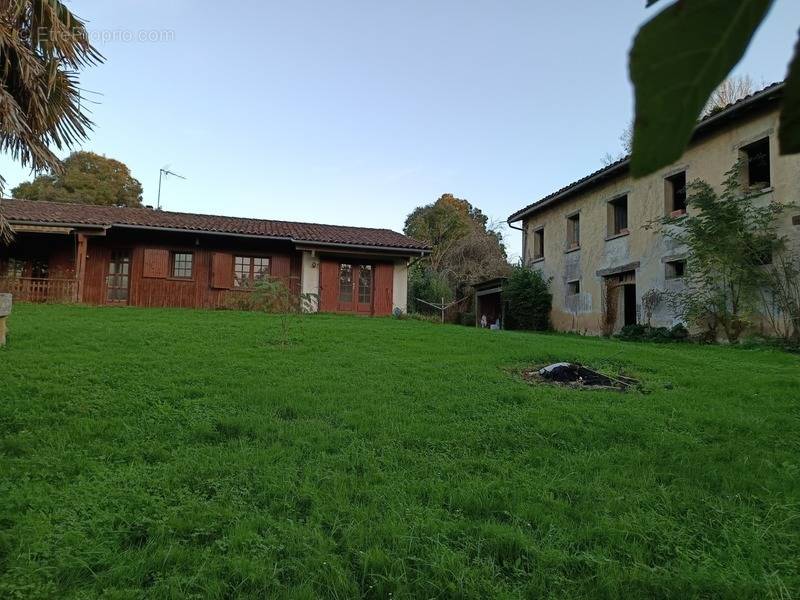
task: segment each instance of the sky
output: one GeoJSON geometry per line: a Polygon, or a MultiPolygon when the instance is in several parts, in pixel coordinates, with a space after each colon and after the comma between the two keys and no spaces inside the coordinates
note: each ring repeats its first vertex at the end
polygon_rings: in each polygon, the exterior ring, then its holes
{"type": "MultiPolygon", "coordinates": [[[[123,161],[143,185],[145,204],[156,204],[160,168],[165,167],[187,178],[165,180],[160,203],[167,210],[402,229],[406,215],[417,206],[430,203],[446,192],[464,198],[501,224],[514,211],[602,166],[603,155],[622,151],[619,137],[633,116],[633,93],[627,71],[627,54],[636,31],[659,8],[645,10],[645,0],[590,1],[586,0],[399,0],[394,2],[370,0],[241,0],[230,7],[210,0],[73,0],[66,3],[86,24],[106,62],[82,72],[81,82],[95,127],[82,148],[123,161]]],[[[767,83],[783,79],[800,23],[800,2],[778,0],[736,72],[767,83]]],[[[0,156],[0,171],[11,187],[32,177],[7,156],[0,156]]],[[[519,257],[521,233],[504,228],[511,259],[519,257]]]]}

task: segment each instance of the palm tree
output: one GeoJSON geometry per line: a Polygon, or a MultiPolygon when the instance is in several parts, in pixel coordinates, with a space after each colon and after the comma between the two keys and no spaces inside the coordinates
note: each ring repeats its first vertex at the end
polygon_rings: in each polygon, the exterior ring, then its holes
{"type": "MultiPolygon", "coordinates": [[[[70,147],[86,138],[93,124],[81,108],[78,72],[81,68],[102,62],[103,56],[91,45],[83,22],[72,14],[59,0],[0,0],[0,151],[9,153],[24,166],[30,166],[33,171],[49,170],[61,172],[61,162],[53,151],[70,147]]],[[[0,242],[10,242],[12,231],[0,208],[0,242]]],[[[0,175],[0,199],[4,188],[4,181],[0,175]]]]}

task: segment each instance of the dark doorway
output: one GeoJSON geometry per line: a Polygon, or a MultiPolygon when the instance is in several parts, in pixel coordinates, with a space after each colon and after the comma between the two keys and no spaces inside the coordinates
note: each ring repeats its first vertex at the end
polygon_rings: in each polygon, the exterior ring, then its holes
{"type": "Polygon", "coordinates": [[[623,308],[624,326],[637,324],[637,315],[636,304],[637,300],[636,293],[636,284],[623,284],[623,308]]]}

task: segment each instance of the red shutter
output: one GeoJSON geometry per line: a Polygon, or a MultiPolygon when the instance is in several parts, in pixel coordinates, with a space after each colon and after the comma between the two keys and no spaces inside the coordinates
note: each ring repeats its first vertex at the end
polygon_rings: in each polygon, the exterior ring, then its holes
{"type": "Polygon", "coordinates": [[[387,263],[379,263],[375,265],[374,288],[374,306],[373,311],[376,316],[383,315],[391,315],[393,306],[393,280],[394,268],[393,264],[387,263]]]}
{"type": "Polygon", "coordinates": [[[166,278],[169,274],[169,251],[162,249],[145,248],[143,258],[143,277],[148,278],[166,278]]]}
{"type": "Polygon", "coordinates": [[[283,255],[276,255],[271,258],[270,271],[271,277],[280,280],[289,288],[290,283],[289,281],[290,273],[290,257],[283,255]]]}
{"type": "Polygon", "coordinates": [[[328,260],[324,260],[319,263],[320,273],[320,289],[319,310],[322,312],[331,312],[336,311],[338,300],[338,292],[339,262],[328,260]]]}
{"type": "Polygon", "coordinates": [[[233,287],[233,256],[226,253],[212,253],[211,278],[211,287],[217,289],[229,289],[233,287]]]}

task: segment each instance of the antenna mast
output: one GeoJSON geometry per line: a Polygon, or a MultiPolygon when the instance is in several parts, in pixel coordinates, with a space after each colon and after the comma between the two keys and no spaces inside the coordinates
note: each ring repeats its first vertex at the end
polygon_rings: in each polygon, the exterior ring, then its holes
{"type": "Polygon", "coordinates": [[[165,168],[161,168],[159,174],[158,198],[157,199],[157,210],[161,210],[161,196],[162,178],[166,176],[174,176],[184,180],[188,179],[183,176],[173,172],[165,168]]]}

